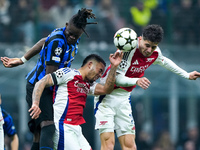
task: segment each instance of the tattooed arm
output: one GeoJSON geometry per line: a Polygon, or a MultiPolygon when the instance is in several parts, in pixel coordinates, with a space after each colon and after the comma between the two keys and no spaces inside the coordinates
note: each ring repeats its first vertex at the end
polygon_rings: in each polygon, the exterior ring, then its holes
{"type": "Polygon", "coordinates": [[[118,51],[114,54],[111,54],[109,58],[109,59],[111,63],[111,67],[107,78],[106,81],[105,85],[97,84],[95,88],[94,95],[101,95],[108,94],[112,92],[114,88],[115,80],[116,76],[116,72],[117,68],[121,61],[123,56],[123,53],[122,53],[118,51]]]}
{"type": "Polygon", "coordinates": [[[111,67],[110,71],[109,72],[108,77],[107,77],[105,85],[100,84],[98,83],[95,88],[94,95],[99,95],[110,94],[112,91],[114,87],[115,81],[116,71],[117,67],[111,67]]]}
{"type": "Polygon", "coordinates": [[[41,113],[41,111],[39,107],[40,99],[43,91],[45,87],[49,87],[54,85],[51,75],[52,74],[48,74],[41,79],[41,80],[36,83],[34,89],[33,88],[32,103],[32,107],[29,109],[30,115],[32,118],[32,119],[36,119],[38,118],[40,113],[41,113]]]}

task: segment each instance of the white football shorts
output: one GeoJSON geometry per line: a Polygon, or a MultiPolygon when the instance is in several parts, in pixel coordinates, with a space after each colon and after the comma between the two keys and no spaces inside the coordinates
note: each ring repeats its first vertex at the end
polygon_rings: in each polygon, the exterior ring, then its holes
{"type": "Polygon", "coordinates": [[[92,149],[85,137],[84,137],[82,133],[82,129],[81,126],[77,125],[63,124],[55,123],[56,129],[54,137],[54,150],[60,150],[58,149],[69,150],[92,150],[92,149]]]}
{"type": "Polygon", "coordinates": [[[99,97],[95,97],[95,116],[96,120],[95,129],[98,129],[100,134],[106,132],[113,132],[115,131],[117,135],[117,137],[128,134],[134,134],[135,136],[135,123],[132,114],[131,104],[130,97],[130,93],[128,92],[123,93],[124,90],[118,89],[120,90],[114,90],[111,94],[107,95],[101,100],[101,98],[99,97]]]}

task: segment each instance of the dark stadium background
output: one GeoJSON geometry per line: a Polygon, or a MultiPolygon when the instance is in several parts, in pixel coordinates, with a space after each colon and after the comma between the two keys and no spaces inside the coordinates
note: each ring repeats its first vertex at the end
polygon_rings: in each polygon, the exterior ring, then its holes
{"type": "MultiPolygon", "coordinates": [[[[162,53],[188,72],[195,70],[200,71],[200,29],[200,19],[199,15],[200,9],[200,2],[197,0],[152,0],[134,1],[128,0],[124,1],[118,0],[113,0],[112,5],[104,8],[100,6],[100,0],[95,0],[92,7],[97,17],[98,25],[90,25],[85,29],[90,36],[90,38],[83,34],[79,47],[79,52],[72,64],[72,68],[79,68],[83,59],[89,54],[96,53],[102,56],[109,65],[108,57],[110,53],[113,53],[116,49],[113,44],[113,35],[120,27],[129,27],[134,29],[140,35],[143,25],[139,25],[132,18],[130,11],[131,7],[137,7],[142,1],[143,6],[148,6],[151,16],[146,24],[160,24],[163,28],[165,33],[163,41],[159,45],[162,53]],[[182,1],[186,2],[184,8],[182,1]]],[[[183,150],[188,133],[192,129],[198,135],[197,145],[200,145],[199,139],[200,117],[200,80],[194,81],[190,81],[182,78],[168,71],[157,65],[153,65],[146,71],[145,75],[152,83],[147,91],[137,87],[132,91],[132,103],[133,115],[136,125],[136,143],[139,150],[153,149],[154,146],[158,144],[167,143],[177,150],[183,150]]],[[[0,13],[0,56],[16,57],[20,57],[36,42],[41,38],[48,35],[58,25],[53,20],[45,17],[56,4],[57,0],[28,0],[27,9],[22,9],[18,7],[18,0],[10,0],[10,6],[8,13],[11,20],[8,24],[3,19],[0,13]],[[24,32],[25,28],[30,29],[24,32]]],[[[3,103],[2,107],[6,109],[12,116],[19,136],[20,146],[20,150],[29,150],[32,139],[32,136],[27,128],[27,124],[29,117],[27,105],[25,99],[25,87],[26,83],[25,76],[32,68],[36,63],[38,56],[36,56],[25,64],[16,68],[11,69],[2,67],[4,66],[0,62],[0,91],[3,103]]],[[[93,113],[93,97],[88,95],[84,116],[86,124],[82,125],[84,134],[94,150],[100,149],[100,142],[98,132],[94,130],[95,119],[93,113]]],[[[82,7],[91,8],[84,5],[84,1],[74,0],[68,0],[67,9],[71,9],[74,13],[82,7]]],[[[117,138],[116,143],[115,150],[119,150],[120,148],[117,138]]],[[[67,20],[67,16],[63,20],[67,20]]]]}

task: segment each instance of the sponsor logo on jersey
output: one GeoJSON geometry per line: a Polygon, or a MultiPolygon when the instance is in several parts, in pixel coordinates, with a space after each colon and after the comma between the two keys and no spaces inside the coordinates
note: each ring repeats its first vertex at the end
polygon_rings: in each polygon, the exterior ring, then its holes
{"type": "Polygon", "coordinates": [[[148,64],[144,66],[141,66],[138,68],[134,66],[131,67],[130,71],[133,73],[141,73],[145,71],[149,66],[148,64]]]}
{"type": "Polygon", "coordinates": [[[136,61],[131,65],[139,65],[138,60],[134,60],[136,61]]]}
{"type": "Polygon", "coordinates": [[[58,56],[60,56],[60,55],[62,52],[62,48],[61,47],[57,47],[55,50],[55,54],[58,56]]]}
{"type": "Polygon", "coordinates": [[[145,62],[150,62],[155,59],[153,58],[147,58],[147,61],[145,62]]]}
{"type": "Polygon", "coordinates": [[[79,83],[79,81],[75,81],[74,86],[77,87],[77,92],[86,94],[89,93],[89,88],[86,86],[87,85],[83,83],[79,83]]]}
{"type": "Polygon", "coordinates": [[[100,121],[100,124],[98,125],[104,125],[109,121],[100,121]]]}

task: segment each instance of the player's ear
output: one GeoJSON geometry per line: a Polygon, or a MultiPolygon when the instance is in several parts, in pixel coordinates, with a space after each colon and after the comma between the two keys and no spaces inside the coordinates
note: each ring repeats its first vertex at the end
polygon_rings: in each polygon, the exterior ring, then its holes
{"type": "Polygon", "coordinates": [[[88,63],[88,68],[91,69],[93,65],[93,63],[94,62],[90,61],[88,63]]]}

